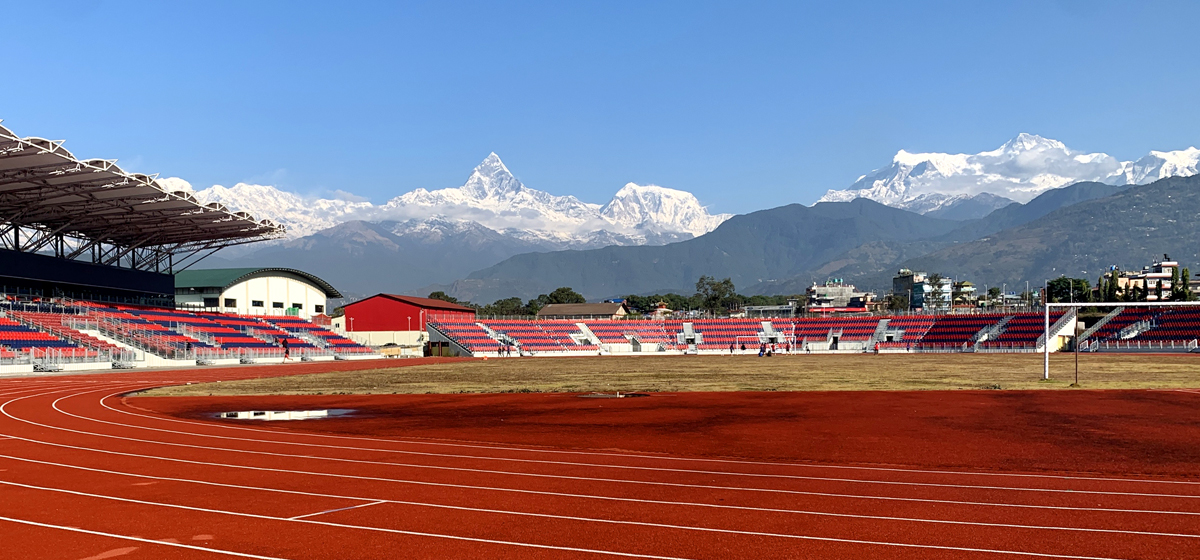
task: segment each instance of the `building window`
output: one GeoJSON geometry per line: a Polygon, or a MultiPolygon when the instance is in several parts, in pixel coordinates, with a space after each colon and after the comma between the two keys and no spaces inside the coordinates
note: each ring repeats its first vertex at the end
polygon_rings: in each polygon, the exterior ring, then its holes
{"type": "Polygon", "coordinates": [[[234,298],[225,298],[224,303],[226,308],[237,308],[237,300],[234,298]]]}
{"type": "Polygon", "coordinates": [[[203,306],[206,308],[214,308],[218,307],[218,298],[209,298],[205,297],[207,298],[203,298],[203,306]]]}
{"type": "Polygon", "coordinates": [[[283,309],[284,307],[282,302],[272,302],[272,308],[277,309],[283,309]]]}
{"type": "Polygon", "coordinates": [[[314,311],[317,313],[324,313],[324,305],[314,305],[314,311]]]}
{"type": "Polygon", "coordinates": [[[292,302],[291,307],[296,309],[300,311],[303,307],[301,304],[297,303],[293,303],[292,302]]]}
{"type": "Polygon", "coordinates": [[[264,302],[261,300],[252,300],[251,306],[254,307],[260,307],[258,308],[264,307],[264,302]]]}

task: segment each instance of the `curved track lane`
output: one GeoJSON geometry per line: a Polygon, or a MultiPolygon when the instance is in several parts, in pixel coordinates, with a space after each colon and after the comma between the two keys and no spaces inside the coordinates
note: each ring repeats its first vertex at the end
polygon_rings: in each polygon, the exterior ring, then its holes
{"type": "Polygon", "coordinates": [[[181,372],[150,372],[0,381],[0,535],[7,557],[106,558],[222,557],[319,559],[348,558],[1068,558],[1093,559],[1192,558],[1200,547],[1200,483],[1177,477],[1124,477],[1109,474],[1031,473],[747,460],[660,454],[322,433],[169,417],[139,407],[123,393],[154,386],[262,375],[263,370],[230,368],[181,372]]]}

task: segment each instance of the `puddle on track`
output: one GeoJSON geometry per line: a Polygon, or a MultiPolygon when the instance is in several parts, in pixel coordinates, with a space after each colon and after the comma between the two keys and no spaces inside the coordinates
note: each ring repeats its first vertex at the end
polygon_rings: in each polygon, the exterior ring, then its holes
{"type": "Polygon", "coordinates": [[[275,421],[313,420],[318,419],[349,416],[357,411],[353,409],[317,409],[315,410],[288,410],[280,411],[258,410],[221,412],[215,413],[214,417],[222,419],[239,420],[275,421]]]}

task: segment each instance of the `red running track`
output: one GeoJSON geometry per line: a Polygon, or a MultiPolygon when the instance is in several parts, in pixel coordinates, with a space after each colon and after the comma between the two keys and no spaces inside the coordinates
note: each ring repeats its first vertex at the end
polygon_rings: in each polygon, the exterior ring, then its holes
{"type": "Polygon", "coordinates": [[[0,557],[9,558],[724,558],[1076,558],[1159,559],[1200,557],[1200,413],[1200,392],[1174,391],[661,394],[631,399],[583,399],[570,395],[341,396],[178,399],[123,397],[126,392],[153,386],[376,365],[352,363],[142,372],[0,380],[0,557]],[[218,410],[356,408],[354,416],[267,424],[211,418],[218,410]]]}

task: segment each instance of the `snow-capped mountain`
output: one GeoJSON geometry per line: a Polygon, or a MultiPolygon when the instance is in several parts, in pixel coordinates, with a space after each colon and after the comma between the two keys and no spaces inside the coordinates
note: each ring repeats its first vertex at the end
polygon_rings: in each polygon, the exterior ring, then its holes
{"type": "Polygon", "coordinates": [[[861,177],[846,190],[829,190],[818,202],[834,202],[868,198],[891,206],[927,213],[982,193],[988,193],[1025,203],[1044,191],[1083,181],[1096,181],[1114,185],[1143,184],[1169,176],[1189,176],[1197,173],[1200,151],[1195,148],[1170,152],[1153,152],[1135,162],[1121,161],[1105,153],[1084,153],[1069,149],[1062,142],[1023,132],[995,150],[974,154],[910,153],[900,149],[889,166],[875,170],[861,177]]]}
{"type": "Polygon", "coordinates": [[[664,229],[668,232],[677,233],[683,232],[698,236],[711,231],[731,216],[729,214],[709,215],[692,193],[652,185],[642,186],[628,182],[600,211],[600,216],[609,222],[633,229],[649,230],[664,229]]]}
{"type": "Polygon", "coordinates": [[[257,219],[268,218],[286,227],[289,238],[303,237],[343,222],[349,216],[372,207],[368,202],[353,202],[337,199],[308,199],[293,193],[282,191],[272,186],[238,183],[232,189],[218,185],[193,193],[201,203],[220,203],[228,207],[248,212],[257,219]]]}
{"type": "MultiPolygon", "coordinates": [[[[606,206],[584,202],[572,196],[559,196],[526,187],[510,171],[496,154],[492,153],[477,166],[462,186],[435,190],[417,189],[396,197],[381,205],[337,199],[308,198],[270,186],[238,184],[231,188],[216,186],[193,192],[202,203],[219,202],[231,208],[248,212],[255,217],[272,219],[288,227],[288,238],[300,238],[351,220],[397,223],[398,227],[413,235],[445,228],[448,222],[489,228],[504,235],[530,242],[549,243],[548,248],[584,248],[607,245],[661,244],[707,233],[729,218],[729,214],[711,215],[691,193],[657,186],[625,185],[606,206]]],[[[181,179],[170,178],[159,181],[177,190],[191,190],[191,186],[181,179]]]]}

